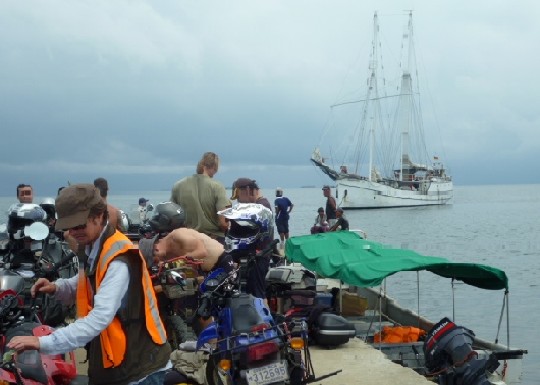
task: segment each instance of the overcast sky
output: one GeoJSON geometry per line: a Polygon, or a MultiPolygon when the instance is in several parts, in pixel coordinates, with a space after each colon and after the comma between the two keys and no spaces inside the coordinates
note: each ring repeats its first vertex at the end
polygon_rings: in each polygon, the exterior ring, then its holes
{"type": "Polygon", "coordinates": [[[101,175],[109,180],[113,192],[168,190],[177,179],[195,172],[195,165],[204,151],[215,151],[223,160],[216,178],[229,187],[234,179],[244,176],[256,179],[265,188],[321,185],[330,181],[308,161],[312,151],[319,143],[331,105],[342,88],[352,64],[363,60],[367,68],[374,11],[378,11],[384,39],[392,39],[398,47],[408,8],[413,10],[417,51],[422,60],[444,148],[444,160],[457,184],[539,183],[540,177],[539,75],[540,1],[524,1],[404,1],[312,0],[256,1],[9,1],[0,1],[0,123],[2,135],[0,195],[14,195],[17,183],[33,183],[38,196],[54,195],[58,187],[69,182],[85,182],[101,175]]]}

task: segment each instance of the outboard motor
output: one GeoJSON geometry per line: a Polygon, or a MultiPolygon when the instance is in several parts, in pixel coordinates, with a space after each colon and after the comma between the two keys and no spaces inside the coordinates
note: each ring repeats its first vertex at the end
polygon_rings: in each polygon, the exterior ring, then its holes
{"type": "Polygon", "coordinates": [[[458,326],[449,319],[445,317],[434,326],[428,333],[425,341],[423,347],[425,358],[425,365],[427,370],[430,374],[438,376],[438,383],[441,385],[489,385],[491,384],[487,378],[487,373],[492,373],[500,364],[493,353],[487,358],[478,358],[477,354],[472,347],[475,335],[473,331],[462,326],[458,326]]]}

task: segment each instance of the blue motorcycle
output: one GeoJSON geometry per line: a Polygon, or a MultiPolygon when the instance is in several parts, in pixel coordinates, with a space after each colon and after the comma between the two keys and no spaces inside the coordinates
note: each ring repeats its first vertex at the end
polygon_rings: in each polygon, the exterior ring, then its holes
{"type": "MultiPolygon", "coordinates": [[[[240,292],[239,269],[226,273],[221,268],[210,274],[201,285],[201,304],[197,313],[203,319],[212,317],[213,321],[200,333],[197,342],[197,349],[212,347],[206,371],[208,383],[212,385],[240,384],[253,385],[286,384],[303,384],[313,377],[307,349],[307,329],[305,323],[297,325],[276,323],[263,299],[240,292]]],[[[249,259],[248,265],[257,258],[264,258],[267,253],[271,252],[271,247],[249,259]]]]}
{"type": "MultiPolygon", "coordinates": [[[[276,322],[264,300],[243,291],[245,283],[248,292],[258,293],[266,286],[265,279],[269,258],[278,240],[273,240],[272,211],[259,204],[239,204],[218,213],[229,220],[229,227],[225,239],[225,250],[239,268],[226,271],[219,268],[209,274],[200,286],[200,295],[199,304],[193,324],[198,336],[196,348],[199,352],[206,351],[203,355],[206,360],[205,373],[196,372],[198,376],[185,376],[189,379],[195,377],[201,383],[201,375],[207,385],[297,385],[306,384],[338,373],[339,371],[318,378],[314,376],[308,348],[307,326],[304,320],[276,322]],[[201,326],[201,319],[206,326],[201,326]]],[[[189,372],[181,366],[203,368],[194,364],[191,355],[189,359],[178,361],[178,372],[189,372]]]]}

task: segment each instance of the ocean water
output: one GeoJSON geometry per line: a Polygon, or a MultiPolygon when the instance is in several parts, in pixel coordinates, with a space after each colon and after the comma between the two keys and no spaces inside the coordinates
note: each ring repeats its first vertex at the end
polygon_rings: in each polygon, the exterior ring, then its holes
{"type": "MultiPolygon", "coordinates": [[[[391,246],[412,249],[422,254],[445,257],[456,262],[472,262],[490,265],[505,271],[509,279],[510,333],[510,343],[511,347],[527,349],[530,353],[524,357],[522,385],[540,384],[540,333],[536,322],[540,314],[540,218],[540,185],[494,185],[490,186],[455,186],[453,205],[434,207],[345,211],[352,229],[364,229],[369,239],[391,246]]],[[[420,273],[420,304],[418,306],[417,273],[399,273],[387,279],[387,290],[402,305],[410,308],[435,322],[444,316],[452,316],[452,289],[449,281],[427,272],[420,273]]],[[[454,290],[455,302],[455,322],[473,330],[479,337],[491,341],[495,341],[503,299],[503,291],[486,291],[457,284],[454,290]]],[[[317,208],[326,204],[320,188],[285,188],[284,193],[294,204],[290,222],[290,236],[307,234],[315,219],[317,208]]],[[[133,216],[139,197],[143,196],[155,204],[169,199],[169,191],[141,191],[126,195],[113,195],[109,197],[109,202],[133,216]]],[[[0,196],[0,223],[6,223],[5,212],[15,199],[0,196]]],[[[506,320],[504,317],[498,337],[500,342],[506,343],[506,320]]],[[[274,191],[270,189],[261,189],[270,202],[274,200],[274,191]]],[[[41,197],[36,197],[35,202],[39,202],[41,197]]]]}

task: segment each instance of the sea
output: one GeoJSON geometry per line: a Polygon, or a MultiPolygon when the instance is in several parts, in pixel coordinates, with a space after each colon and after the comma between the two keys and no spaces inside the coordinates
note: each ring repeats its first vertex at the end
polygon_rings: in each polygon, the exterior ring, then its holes
{"type": "MultiPolygon", "coordinates": [[[[455,186],[453,204],[442,206],[361,210],[347,210],[345,214],[349,221],[351,229],[360,229],[366,232],[368,239],[396,248],[412,249],[424,255],[440,256],[455,262],[469,262],[489,265],[505,271],[509,279],[509,283],[510,347],[529,350],[523,361],[522,385],[540,384],[540,329],[537,323],[540,317],[540,184],[523,185],[455,186]]],[[[426,272],[404,272],[387,278],[386,287],[389,295],[397,299],[400,305],[407,307],[436,322],[444,316],[453,317],[455,322],[472,330],[478,336],[486,340],[507,343],[506,309],[501,320],[501,312],[503,304],[503,292],[483,290],[460,284],[451,285],[451,281],[426,272]],[[417,290],[417,279],[421,285],[417,290]]],[[[315,220],[318,207],[326,205],[320,186],[301,188],[285,188],[284,193],[294,204],[290,217],[290,237],[308,234],[315,220]]],[[[169,199],[170,191],[139,191],[128,194],[110,195],[108,201],[135,218],[139,197],[145,197],[155,204],[169,199]]],[[[6,223],[6,210],[16,200],[12,197],[0,197],[0,223],[6,223]]],[[[274,190],[262,188],[262,192],[271,202],[274,198],[274,190]]],[[[39,203],[43,197],[37,196],[33,201],[39,203]]]]}

